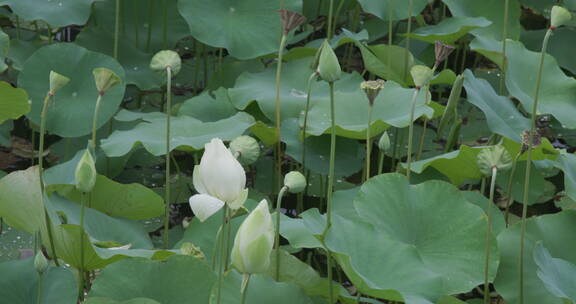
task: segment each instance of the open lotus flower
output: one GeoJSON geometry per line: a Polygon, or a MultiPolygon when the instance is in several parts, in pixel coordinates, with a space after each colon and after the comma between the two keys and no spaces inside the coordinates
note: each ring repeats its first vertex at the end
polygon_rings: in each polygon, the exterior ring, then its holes
{"type": "Polygon", "coordinates": [[[226,204],[233,210],[240,208],[246,200],[249,190],[245,188],[246,180],[245,172],[242,166],[227,148],[220,139],[215,138],[205,145],[205,151],[199,165],[195,166],[193,174],[193,182],[195,189],[200,193],[192,196],[189,200],[191,208],[200,221],[204,221],[219,210],[226,204]]]}

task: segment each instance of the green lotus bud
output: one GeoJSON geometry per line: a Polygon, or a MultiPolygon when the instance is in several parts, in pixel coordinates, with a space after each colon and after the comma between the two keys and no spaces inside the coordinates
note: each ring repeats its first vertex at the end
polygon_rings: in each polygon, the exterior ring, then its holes
{"type": "Polygon", "coordinates": [[[48,269],[49,265],[48,261],[47,260],[41,250],[38,250],[38,251],[34,259],[34,266],[36,270],[39,274],[42,274],[48,269]]]}
{"type": "Polygon", "coordinates": [[[255,162],[259,158],[260,154],[260,146],[256,139],[252,137],[248,136],[239,136],[230,142],[229,148],[233,155],[237,157],[240,162],[245,165],[249,165],[255,162]]]}
{"type": "Polygon", "coordinates": [[[233,248],[231,254],[231,259],[232,263],[240,272],[250,274],[267,272],[270,265],[270,257],[274,242],[274,228],[271,216],[269,212],[267,200],[262,200],[259,204],[246,218],[239,228],[235,238],[233,248]]]}
{"type": "Polygon", "coordinates": [[[318,64],[318,72],[321,77],[324,81],[330,82],[334,82],[340,78],[341,74],[341,68],[337,57],[327,40],[325,40],[321,47],[321,49],[318,64]]]}
{"type": "Polygon", "coordinates": [[[566,9],[566,8],[559,6],[553,6],[551,12],[551,23],[550,28],[553,29],[564,25],[569,22],[572,18],[571,12],[566,9]]]}
{"type": "Polygon", "coordinates": [[[181,59],[179,55],[175,52],[171,50],[162,50],[155,54],[152,59],[150,65],[150,69],[158,71],[165,71],[169,67],[170,67],[172,75],[177,75],[181,68],[181,59]]]}
{"type": "Polygon", "coordinates": [[[410,72],[414,81],[415,86],[416,88],[420,88],[424,86],[430,81],[433,76],[433,72],[429,67],[421,65],[416,65],[412,67],[410,72]]]}
{"type": "Polygon", "coordinates": [[[364,91],[368,98],[370,105],[373,105],[374,101],[378,95],[380,91],[384,86],[385,85],[385,81],[381,79],[377,79],[379,80],[363,81],[360,85],[361,89],[364,91]]]}
{"type": "Polygon", "coordinates": [[[65,86],[70,82],[69,78],[57,73],[58,72],[50,71],[49,78],[49,92],[52,96],[53,95],[60,89],[65,86]]]}
{"type": "Polygon", "coordinates": [[[100,95],[104,95],[108,90],[117,85],[121,83],[121,79],[116,73],[109,69],[105,68],[97,68],[93,70],[93,73],[95,81],[98,92],[100,95]]]}
{"type": "Polygon", "coordinates": [[[292,171],[288,173],[287,173],[284,178],[284,185],[289,189],[287,190],[291,193],[298,193],[303,191],[306,187],[306,179],[304,175],[298,171],[292,171]]]}
{"type": "Polygon", "coordinates": [[[378,146],[381,151],[387,151],[390,149],[391,145],[390,139],[388,134],[385,130],[378,142],[378,146]]]}
{"type": "Polygon", "coordinates": [[[94,160],[91,154],[87,148],[82,157],[78,163],[75,170],[75,186],[77,190],[86,193],[91,192],[96,182],[97,172],[95,166],[94,160]]]}
{"type": "Polygon", "coordinates": [[[477,157],[477,162],[480,170],[484,175],[489,176],[492,174],[492,169],[496,168],[499,170],[503,170],[507,169],[512,166],[512,158],[509,153],[504,147],[500,145],[496,145],[485,148],[481,150],[477,157]]]}

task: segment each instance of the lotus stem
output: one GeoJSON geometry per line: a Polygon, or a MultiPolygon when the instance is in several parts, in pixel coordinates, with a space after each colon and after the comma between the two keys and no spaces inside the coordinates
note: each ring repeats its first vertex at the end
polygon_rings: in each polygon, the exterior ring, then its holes
{"type": "MultiPolygon", "coordinates": [[[[146,52],[148,52],[150,48],[151,37],[152,31],[153,12],[154,10],[153,9],[155,0],[149,0],[148,7],[148,24],[147,33],[146,48],[146,52]]],[[[195,69],[197,65],[196,63],[195,67],[195,69]]]]}
{"type": "Polygon", "coordinates": [[[410,183],[411,171],[412,156],[413,140],[413,134],[414,124],[413,119],[414,121],[416,103],[418,95],[420,91],[420,88],[416,87],[412,97],[410,114],[409,123],[408,146],[407,155],[407,178],[410,183]]]}
{"type": "Polygon", "coordinates": [[[247,273],[243,274],[243,278],[241,288],[241,304],[245,304],[246,303],[246,299],[247,291],[250,279],[250,274],[245,274],[247,273]]]}
{"type": "Polygon", "coordinates": [[[37,286],[37,295],[36,302],[37,304],[41,304],[42,302],[42,296],[43,274],[41,273],[39,273],[39,276],[37,286]]]}
{"type": "Polygon", "coordinates": [[[410,44],[411,40],[410,37],[412,26],[413,3],[413,0],[409,0],[408,11],[408,21],[406,35],[406,41],[405,46],[406,50],[404,58],[404,62],[403,79],[404,81],[408,81],[407,80],[409,65],[410,44]]]}
{"type": "Polygon", "coordinates": [[[512,165],[506,189],[506,193],[508,196],[505,207],[505,223],[507,228],[509,224],[509,208],[513,201],[512,192],[512,185],[515,172],[517,167],[517,163],[519,158],[521,154],[520,150],[516,155],[512,163],[512,165]]]}
{"type": "Polygon", "coordinates": [[[327,24],[327,39],[330,40],[332,39],[333,35],[333,30],[332,26],[333,22],[333,6],[334,0],[329,0],[329,8],[327,24]]]}
{"type": "Polygon", "coordinates": [[[115,25],[114,36],[113,55],[114,59],[118,59],[119,40],[120,24],[120,10],[121,12],[120,0],[116,0],[115,4],[115,25]]]}
{"type": "Polygon", "coordinates": [[[509,8],[509,0],[505,0],[504,5],[503,29],[502,36],[502,51],[503,59],[501,71],[501,75],[499,85],[499,95],[502,95],[504,91],[504,87],[506,78],[507,58],[506,53],[507,55],[507,42],[508,30],[509,8]]]}
{"type": "Polygon", "coordinates": [[[168,48],[168,9],[167,0],[163,0],[163,44],[163,48],[166,49],[168,48]]]}
{"type": "MultiPolygon", "coordinates": [[[[224,269],[223,264],[225,263],[224,259],[225,251],[224,245],[225,239],[224,235],[227,223],[228,206],[225,206],[223,211],[222,223],[220,229],[220,233],[218,241],[219,251],[219,257],[220,261],[218,265],[218,284],[217,288],[216,293],[217,304],[221,304],[221,291],[223,283],[224,269]]],[[[213,261],[217,258],[214,256],[213,261]]]]}
{"type": "Polygon", "coordinates": [[[96,139],[96,134],[97,128],[96,128],[99,112],[101,101],[103,95],[104,94],[99,92],[98,95],[96,102],[95,109],[93,116],[92,129],[91,146],[93,150],[94,153],[96,153],[96,146],[97,148],[96,139]]]}
{"type": "Polygon", "coordinates": [[[384,160],[384,152],[380,150],[379,152],[378,167],[378,175],[382,174],[383,170],[384,160]]]}
{"type": "Polygon", "coordinates": [[[283,34],[281,38],[277,59],[277,66],[275,80],[275,114],[276,126],[275,133],[277,142],[276,145],[276,184],[276,189],[281,189],[282,161],[282,151],[281,128],[281,99],[280,95],[281,87],[281,77],[283,58],[283,51],[285,47],[287,40],[287,35],[283,34]]]}
{"type": "Polygon", "coordinates": [[[285,193],[288,189],[288,187],[287,186],[283,186],[280,190],[277,198],[276,209],[276,215],[275,244],[274,246],[275,250],[276,262],[275,273],[275,277],[276,281],[279,281],[280,275],[280,240],[279,236],[280,226],[280,219],[281,221],[280,215],[280,211],[282,199],[285,193]]]}
{"type": "Polygon", "coordinates": [[[308,118],[311,96],[310,98],[312,87],[312,81],[317,77],[317,73],[313,72],[310,76],[308,80],[307,87],[307,95],[305,109],[304,114],[304,118],[302,132],[303,132],[302,137],[303,144],[302,151],[302,161],[301,159],[302,167],[302,172],[306,172],[306,165],[305,167],[306,161],[306,135],[308,118]]]}
{"type": "Polygon", "coordinates": [[[163,242],[164,248],[168,249],[169,243],[169,228],[170,206],[170,154],[171,156],[170,149],[171,136],[170,131],[171,125],[170,121],[171,115],[171,81],[172,71],[170,65],[166,69],[167,75],[166,98],[167,96],[166,111],[166,126],[165,159],[166,166],[165,175],[165,212],[164,221],[163,242]]]}
{"type": "Polygon", "coordinates": [[[485,253],[484,276],[484,304],[490,304],[490,298],[489,275],[489,269],[491,249],[490,242],[490,237],[492,234],[492,218],[491,211],[494,200],[495,187],[497,175],[498,170],[496,166],[493,166],[491,172],[492,170],[489,199],[486,212],[487,216],[487,225],[486,236],[485,253]]]}
{"type": "Polygon", "coordinates": [[[370,102],[368,112],[368,122],[366,132],[366,171],[365,180],[368,180],[370,177],[371,169],[370,171],[371,161],[371,151],[372,145],[370,131],[370,127],[372,119],[373,106],[370,102]]]}
{"type": "Polygon", "coordinates": [[[83,192],[81,194],[81,198],[80,221],[80,266],[79,270],[80,274],[79,276],[80,300],[83,300],[84,296],[84,284],[85,286],[84,277],[84,271],[85,266],[84,263],[85,259],[84,254],[84,231],[85,231],[84,227],[85,207],[86,203],[87,193],[83,192]]]}
{"type": "Polygon", "coordinates": [[[534,139],[536,131],[536,127],[537,109],[542,78],[545,55],[550,37],[553,31],[552,29],[548,29],[546,33],[543,41],[541,54],[536,83],[535,94],[532,106],[531,117],[531,126],[527,151],[527,158],[523,194],[523,204],[521,224],[520,254],[519,261],[520,268],[519,285],[519,303],[524,304],[524,249],[525,239],[526,223],[528,200],[528,196],[530,184],[530,178],[532,158],[532,151],[534,144],[534,139]]]}

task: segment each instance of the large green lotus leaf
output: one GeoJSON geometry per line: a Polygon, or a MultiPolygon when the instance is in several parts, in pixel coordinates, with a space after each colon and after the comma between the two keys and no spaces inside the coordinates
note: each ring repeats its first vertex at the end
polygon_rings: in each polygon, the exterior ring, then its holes
{"type": "MultiPolygon", "coordinates": [[[[545,180],[541,171],[536,169],[533,163],[530,178],[530,186],[528,192],[528,204],[539,203],[545,189],[545,180]]],[[[516,169],[512,178],[512,185],[511,194],[514,201],[523,202],[524,183],[526,166],[526,161],[518,161],[516,169]]],[[[503,189],[507,189],[510,177],[511,170],[507,170],[502,172],[498,172],[497,185],[503,189]]]]}
{"type": "Polygon", "coordinates": [[[360,49],[366,70],[386,80],[392,80],[405,86],[411,78],[409,71],[414,64],[414,58],[412,54],[402,47],[394,45],[390,46],[385,44],[381,44],[368,46],[363,44],[357,41],[356,46],[360,49]],[[405,70],[404,57],[408,55],[408,64],[406,72],[405,70]]]}
{"type": "Polygon", "coordinates": [[[489,26],[492,22],[483,17],[451,17],[453,18],[448,18],[435,25],[419,28],[409,35],[409,37],[425,41],[433,44],[436,41],[441,41],[447,44],[454,44],[459,39],[467,34],[471,31],[478,28],[483,28],[489,26]]]}
{"type": "Polygon", "coordinates": [[[34,257],[23,260],[17,260],[0,263],[0,287],[0,297],[3,303],[18,304],[28,304],[32,303],[51,304],[55,303],[62,304],[73,304],[77,303],[78,289],[75,277],[70,269],[50,266],[42,276],[42,283],[40,300],[38,302],[38,286],[40,278],[34,266],[34,257]]]}
{"type": "MultiPolygon", "coordinates": [[[[188,23],[192,36],[198,40],[213,47],[226,48],[231,56],[241,59],[250,59],[278,51],[280,41],[281,27],[279,9],[279,2],[275,1],[245,0],[195,0],[191,1],[179,0],[178,5],[180,13],[188,23]]],[[[302,0],[286,0],[283,8],[294,11],[301,11],[302,0]]]]}
{"type": "Polygon", "coordinates": [[[116,301],[108,298],[98,297],[91,297],[93,298],[89,298],[83,303],[86,304],[162,304],[154,300],[147,298],[135,298],[130,300],[124,301],[116,301]]]}
{"type": "Polygon", "coordinates": [[[537,244],[534,250],[534,259],[538,267],[538,276],[545,285],[549,292],[560,298],[572,301],[572,303],[576,302],[576,265],[565,260],[552,257],[549,251],[540,243],[537,244]]]}
{"type": "MultiPolygon", "coordinates": [[[[184,149],[185,148],[198,150],[203,149],[204,145],[212,139],[217,137],[223,140],[230,140],[243,134],[245,130],[254,124],[254,118],[244,112],[240,112],[226,119],[213,122],[204,122],[188,116],[182,116],[172,117],[171,122],[171,137],[170,150],[178,148],[184,149]]],[[[132,129],[128,130],[119,130],[114,132],[106,139],[102,141],[101,149],[110,157],[117,157],[125,154],[131,151],[134,145],[138,144],[142,144],[147,151],[156,156],[165,155],[166,116],[155,119],[151,119],[150,122],[142,122],[132,129]]]]}
{"type": "MultiPolygon", "coordinates": [[[[397,174],[384,174],[371,179],[363,185],[354,202],[356,212],[335,213],[333,226],[326,237],[326,246],[335,253],[338,261],[354,284],[363,294],[413,304],[434,303],[444,295],[466,292],[472,289],[483,281],[484,247],[486,220],[484,213],[481,209],[468,202],[458,189],[444,182],[430,181],[417,185],[410,185],[404,176],[397,174]]],[[[489,266],[491,279],[495,276],[499,258],[493,258],[489,266]]],[[[492,256],[498,256],[494,239],[492,239],[492,256]]]]}
{"type": "MultiPolygon", "coordinates": [[[[570,50],[576,47],[576,30],[572,27],[562,27],[555,30],[554,33],[553,38],[549,40],[547,52],[555,58],[556,58],[560,66],[566,69],[572,73],[576,73],[576,64],[573,59],[573,54],[570,50]]],[[[522,32],[521,41],[525,44],[526,48],[532,51],[539,52],[541,49],[543,40],[546,30],[539,30],[537,31],[526,31],[522,32]]]]}
{"type": "MultiPolygon", "coordinates": [[[[229,96],[233,104],[239,109],[243,110],[247,108],[252,101],[256,101],[258,105],[266,117],[272,121],[275,121],[275,77],[276,69],[273,64],[264,71],[259,73],[243,73],[237,80],[234,88],[228,90],[229,96]]],[[[314,71],[310,68],[311,58],[301,59],[288,62],[283,65],[280,93],[281,103],[281,119],[285,120],[289,118],[299,117],[301,113],[305,109],[308,78],[314,71]]],[[[341,80],[335,82],[335,99],[339,98],[341,92],[353,92],[359,90],[359,86],[363,79],[358,73],[347,74],[343,72],[341,80]]],[[[312,81],[312,87],[310,104],[313,105],[323,100],[329,100],[329,91],[328,84],[323,81],[312,81]]],[[[353,103],[357,102],[350,100],[353,103]]]]}
{"type": "MultiPolygon", "coordinates": [[[[541,144],[533,149],[532,154],[532,158],[534,161],[541,160],[556,160],[560,152],[554,148],[554,147],[547,138],[543,137],[541,139],[541,144]]],[[[503,138],[502,143],[511,156],[515,157],[521,150],[522,144],[511,140],[507,138],[503,138]]],[[[519,160],[527,160],[527,153],[525,152],[520,155],[519,160]]]]}
{"type": "MultiPolygon", "coordinates": [[[[409,1],[401,0],[359,0],[359,2],[365,12],[374,15],[383,20],[389,20],[390,14],[391,12],[392,16],[392,20],[400,20],[408,18],[409,14],[408,11],[409,5],[409,1]]],[[[417,16],[425,7],[428,1],[424,0],[414,0],[413,3],[413,7],[412,16],[417,16]]]]}
{"type": "Polygon", "coordinates": [[[87,0],[83,1],[71,0],[48,0],[40,2],[36,0],[0,0],[0,5],[8,5],[16,15],[25,20],[33,21],[36,20],[42,20],[55,27],[61,27],[69,25],[84,25],[87,21],[90,15],[92,4],[95,0],[87,0]]]}
{"type": "MultiPolygon", "coordinates": [[[[145,249],[152,249],[152,243],[143,226],[138,222],[109,216],[92,208],[85,208],[85,231],[93,239],[98,241],[107,242],[111,241],[122,245],[126,245],[130,244],[130,248],[145,249]]],[[[66,223],[80,225],[80,210],[81,206],[57,195],[52,195],[49,202],[52,210],[56,211],[59,214],[65,214],[66,223]]]]}
{"type": "Polygon", "coordinates": [[[0,84],[0,96],[2,96],[2,99],[0,99],[0,124],[9,119],[16,119],[25,114],[30,110],[30,105],[28,101],[28,96],[25,90],[13,87],[6,82],[1,81],[0,84]]]}
{"type": "MultiPolygon", "coordinates": [[[[484,17],[493,23],[489,27],[473,30],[472,33],[477,36],[483,36],[501,40],[502,38],[502,30],[504,22],[503,14],[504,10],[504,1],[498,0],[488,0],[484,1],[470,0],[442,0],[448,7],[453,16],[458,17],[484,17]]],[[[508,27],[508,38],[517,39],[520,34],[521,26],[519,20],[521,13],[520,5],[517,0],[509,0],[509,6],[508,27]]]]}
{"type": "MultiPolygon", "coordinates": [[[[411,101],[415,89],[407,89],[403,88],[398,84],[392,81],[388,81],[380,92],[374,103],[372,116],[371,133],[376,136],[390,125],[401,128],[409,126],[411,101]]],[[[337,128],[337,134],[343,136],[358,139],[364,139],[367,126],[369,102],[365,94],[359,88],[355,91],[349,92],[342,92],[337,96],[335,96],[335,117],[337,128]]],[[[308,125],[306,133],[317,136],[330,131],[330,103],[329,99],[323,99],[315,102],[310,109],[308,120],[308,125]]],[[[415,120],[424,115],[431,119],[434,113],[433,109],[425,104],[425,90],[421,90],[417,99],[417,104],[414,117],[415,120]]]]}
{"type": "Polygon", "coordinates": [[[124,301],[140,297],[152,299],[163,304],[179,304],[183,303],[198,304],[209,303],[210,290],[217,277],[206,262],[190,256],[175,255],[162,262],[136,258],[123,260],[109,266],[103,270],[93,283],[89,297],[105,297],[119,301],[124,301]]]}
{"type": "Polygon", "coordinates": [[[503,213],[492,203],[484,196],[480,192],[474,191],[463,191],[462,193],[467,201],[483,209],[485,213],[487,213],[489,204],[492,218],[492,225],[491,223],[493,234],[496,236],[506,228],[506,224],[503,213]]]}
{"type": "MultiPolygon", "coordinates": [[[[573,97],[576,93],[576,79],[566,76],[559,67],[554,57],[547,54],[545,58],[538,107],[538,114],[551,114],[562,124],[564,128],[576,128],[576,105],[573,101],[573,97]]],[[[506,85],[511,95],[520,100],[525,109],[531,109],[535,91],[536,78],[541,54],[527,50],[521,42],[513,41],[508,41],[507,45],[508,63],[506,85]]],[[[500,49],[501,43],[490,39],[478,38],[471,43],[472,49],[486,56],[498,64],[501,64],[501,58],[500,49]]]]}
{"type": "MultiPolygon", "coordinates": [[[[35,52],[26,62],[23,69],[18,78],[18,84],[27,91],[32,102],[31,112],[27,116],[34,123],[39,125],[43,101],[49,89],[49,71],[54,71],[71,79],[70,83],[57,92],[48,110],[46,124],[47,131],[65,137],[76,137],[86,135],[91,132],[93,114],[98,94],[92,72],[96,68],[108,68],[124,79],[124,69],[113,59],[105,55],[93,52],[70,43],[59,43],[44,47],[35,52]]],[[[115,113],[123,98],[126,83],[121,83],[108,91],[102,99],[96,128],[103,126],[115,113]]]]}
{"type": "MultiPolygon", "coordinates": [[[[533,258],[535,249],[538,242],[542,242],[543,246],[549,250],[551,256],[576,264],[576,242],[574,242],[574,234],[568,232],[576,230],[576,210],[567,210],[559,213],[531,218],[526,222],[526,233],[524,255],[524,304],[565,304],[563,300],[553,295],[538,276],[538,267],[533,258]]],[[[519,264],[518,259],[520,247],[520,222],[502,232],[498,237],[498,241],[501,262],[497,277],[494,283],[497,291],[507,303],[514,304],[520,303],[518,298],[519,294],[518,288],[519,284],[519,264]]]]}
{"type": "Polygon", "coordinates": [[[35,233],[41,229],[44,225],[44,214],[40,194],[40,186],[38,170],[36,165],[25,170],[15,171],[0,179],[0,217],[11,226],[23,231],[31,233],[35,233]]]}
{"type": "Polygon", "coordinates": [[[521,142],[521,135],[523,131],[530,129],[530,120],[524,117],[517,109],[510,99],[497,94],[489,83],[485,79],[476,78],[472,71],[466,70],[464,73],[465,77],[464,84],[468,98],[467,100],[482,110],[486,116],[488,126],[492,132],[509,138],[517,142],[521,142]]]}
{"type": "Polygon", "coordinates": [[[37,50],[45,44],[38,40],[28,41],[24,40],[12,39],[10,42],[10,51],[6,57],[10,60],[12,68],[18,71],[21,71],[26,60],[37,50]]]}
{"type": "Polygon", "coordinates": [[[4,72],[8,67],[6,64],[5,59],[8,53],[10,46],[10,37],[0,29],[0,73],[4,72]]]}
{"type": "MultiPolygon", "coordinates": [[[[246,303],[253,304],[267,304],[271,303],[282,304],[290,304],[294,303],[305,304],[319,304],[328,302],[315,300],[306,294],[304,290],[298,286],[289,283],[281,282],[276,282],[271,276],[256,274],[251,276],[249,285],[247,286],[246,303]]],[[[240,288],[242,280],[242,275],[235,270],[232,270],[226,275],[222,289],[222,298],[221,300],[223,304],[237,304],[240,298],[240,288]]],[[[214,294],[212,298],[212,303],[216,303],[214,294]]]]}
{"type": "MultiPolygon", "coordinates": [[[[477,165],[477,156],[481,149],[480,148],[463,145],[457,150],[430,158],[418,161],[412,163],[411,168],[412,171],[419,174],[423,172],[426,168],[431,167],[448,177],[453,184],[458,185],[469,179],[474,180],[480,179],[482,175],[477,165]]],[[[405,162],[401,166],[406,167],[405,162]]]]}
{"type": "Polygon", "coordinates": [[[229,98],[226,89],[222,88],[210,93],[206,91],[199,95],[191,98],[183,102],[179,108],[178,115],[186,115],[200,120],[204,122],[212,122],[227,118],[237,113],[237,111],[229,98]]]}
{"type": "Polygon", "coordinates": [[[556,166],[563,171],[564,175],[564,182],[565,190],[567,195],[574,200],[576,200],[576,155],[568,153],[561,153],[556,161],[556,166]]]}
{"type": "Polygon", "coordinates": [[[1,223],[2,231],[0,234],[0,262],[3,262],[13,260],[22,259],[23,257],[33,255],[34,249],[34,236],[31,234],[12,227],[7,225],[6,223],[1,223]]]}

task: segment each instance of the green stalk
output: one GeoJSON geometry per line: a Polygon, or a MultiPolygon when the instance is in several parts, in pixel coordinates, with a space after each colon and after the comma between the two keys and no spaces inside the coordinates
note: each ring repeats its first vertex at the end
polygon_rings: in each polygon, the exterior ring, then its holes
{"type": "Polygon", "coordinates": [[[308,80],[307,87],[307,94],[305,110],[304,114],[303,131],[302,129],[303,134],[302,141],[303,141],[302,145],[302,161],[301,159],[302,167],[302,172],[306,172],[306,165],[305,167],[306,159],[306,144],[305,146],[306,138],[306,134],[308,118],[310,104],[311,96],[310,98],[311,93],[312,81],[316,76],[317,78],[317,73],[313,72],[310,76],[308,80]]]}
{"type": "Polygon", "coordinates": [[[168,23],[168,11],[167,0],[163,0],[163,48],[166,49],[168,48],[168,23]]]}
{"type": "Polygon", "coordinates": [[[81,194],[81,199],[80,222],[80,268],[78,269],[80,273],[79,277],[80,282],[79,286],[80,290],[80,295],[79,295],[81,302],[84,297],[84,284],[85,286],[84,279],[84,242],[84,220],[85,212],[86,198],[87,194],[83,191],[81,194]]]}
{"type": "MultiPolygon", "coordinates": [[[[221,304],[221,292],[223,283],[224,271],[224,266],[225,244],[224,246],[225,239],[224,234],[226,229],[227,221],[228,210],[228,206],[225,206],[225,209],[223,211],[222,223],[220,231],[219,242],[219,254],[220,262],[218,265],[219,268],[218,273],[218,284],[216,294],[217,304],[221,304]]],[[[214,261],[217,257],[213,257],[214,261]]]]}
{"type": "Polygon", "coordinates": [[[406,82],[407,81],[409,60],[410,48],[410,44],[411,40],[410,37],[412,25],[413,2],[413,0],[409,0],[408,13],[408,21],[406,35],[406,45],[405,43],[406,50],[404,58],[404,67],[403,74],[404,72],[403,78],[406,82]]]}
{"type": "Polygon", "coordinates": [[[44,193],[43,166],[44,145],[45,133],[45,128],[47,111],[50,100],[53,96],[53,92],[48,92],[44,100],[41,116],[40,132],[38,161],[39,165],[39,178],[41,193],[40,197],[42,205],[44,209],[45,223],[46,221],[47,231],[55,265],[59,267],[58,259],[54,243],[54,239],[52,229],[52,222],[50,218],[46,207],[44,203],[44,193]]]}
{"type": "Polygon", "coordinates": [[[412,97],[410,114],[409,123],[408,146],[407,157],[407,178],[410,183],[411,170],[412,154],[412,149],[414,122],[413,123],[414,117],[416,104],[418,93],[419,95],[420,89],[416,87],[412,97]]]}
{"type": "Polygon", "coordinates": [[[287,40],[287,35],[283,34],[281,38],[278,54],[278,59],[275,80],[275,114],[276,126],[275,133],[277,141],[276,148],[276,184],[277,189],[280,189],[282,164],[282,152],[281,129],[281,100],[280,96],[281,84],[281,78],[283,55],[283,51],[285,47],[287,40]]]}
{"type": "Polygon", "coordinates": [[[120,0],[116,0],[115,13],[115,24],[113,54],[114,59],[118,59],[119,36],[120,28],[120,0]]]}
{"type": "Polygon", "coordinates": [[[368,112],[368,123],[366,133],[366,171],[365,180],[367,180],[370,178],[371,152],[372,144],[371,140],[370,131],[370,126],[372,118],[372,114],[373,106],[370,102],[368,112]]]}
{"type": "Polygon", "coordinates": [[[378,175],[382,174],[383,170],[384,160],[384,153],[381,149],[379,152],[378,169],[378,175]]]}
{"type": "Polygon", "coordinates": [[[387,65],[389,73],[387,80],[390,80],[391,78],[392,69],[390,68],[391,66],[391,54],[390,50],[393,44],[393,22],[392,18],[393,8],[393,1],[389,1],[388,20],[388,46],[387,65]]]}
{"type": "Polygon", "coordinates": [[[334,20],[332,24],[331,33],[335,33],[335,32],[338,22],[339,17],[342,9],[345,2],[345,0],[340,0],[340,2],[336,10],[336,12],[334,16],[334,20]]]}
{"type": "Polygon", "coordinates": [[[329,8],[327,24],[327,39],[330,40],[332,39],[333,35],[332,29],[333,17],[333,4],[334,0],[329,0],[329,8]]]}
{"type": "Polygon", "coordinates": [[[536,130],[537,107],[541,85],[544,61],[549,39],[552,33],[552,29],[548,29],[546,33],[543,41],[541,55],[537,77],[534,101],[533,102],[531,114],[531,126],[527,154],[527,159],[524,184],[523,199],[523,204],[521,224],[520,256],[519,258],[520,272],[519,283],[520,281],[519,292],[519,303],[524,304],[524,248],[528,199],[530,183],[530,178],[534,137],[536,130]]]}
{"type": "Polygon", "coordinates": [[[248,287],[250,279],[250,274],[245,274],[247,273],[243,274],[243,278],[241,288],[241,304],[245,304],[246,302],[247,287],[248,287]]]}
{"type": "Polygon", "coordinates": [[[281,206],[282,198],[287,190],[288,190],[288,186],[283,186],[280,190],[277,199],[276,210],[275,241],[274,245],[275,249],[276,260],[275,277],[276,281],[279,281],[280,275],[280,251],[279,246],[280,240],[279,236],[280,224],[280,210],[281,206]]]}
{"type": "Polygon", "coordinates": [[[39,274],[39,277],[37,287],[37,299],[36,303],[39,304],[43,303],[42,302],[42,288],[43,278],[43,274],[39,274]]]}
{"type": "Polygon", "coordinates": [[[398,128],[394,128],[394,136],[392,144],[392,153],[391,158],[390,171],[395,171],[395,165],[396,165],[395,161],[398,150],[398,141],[400,134],[399,130],[398,128]]]}
{"type": "Polygon", "coordinates": [[[16,36],[19,41],[21,37],[21,36],[19,16],[16,15],[16,20],[15,18],[16,26],[16,36]]]}
{"type": "Polygon", "coordinates": [[[167,82],[166,93],[167,97],[166,112],[166,123],[165,160],[166,165],[165,176],[165,210],[164,223],[163,242],[164,248],[168,249],[169,237],[169,227],[170,205],[170,148],[171,136],[170,131],[171,125],[170,121],[171,115],[171,82],[172,72],[169,66],[166,68],[167,76],[167,82]]]}
{"type": "Polygon", "coordinates": [[[489,272],[490,253],[490,237],[492,234],[492,220],[491,213],[492,205],[494,201],[494,196],[496,179],[497,175],[497,167],[493,166],[492,169],[492,174],[491,178],[489,200],[486,211],[487,217],[487,227],[486,234],[485,253],[484,276],[484,304],[490,304],[489,272]]]}
{"type": "Polygon", "coordinates": [[[147,33],[146,48],[146,52],[148,52],[150,47],[151,37],[152,31],[153,11],[154,4],[155,0],[149,0],[148,11],[148,24],[147,33]]]}
{"type": "Polygon", "coordinates": [[[91,145],[94,153],[96,153],[96,131],[97,131],[96,127],[98,118],[99,110],[103,93],[99,93],[96,102],[95,110],[93,115],[92,130],[91,145]]]}
{"type": "Polygon", "coordinates": [[[506,199],[505,212],[505,223],[508,228],[509,222],[509,208],[512,203],[513,199],[511,192],[512,190],[512,184],[514,175],[517,167],[517,163],[519,158],[521,154],[520,150],[516,155],[512,163],[512,166],[510,171],[510,175],[508,181],[505,193],[509,196],[507,200],[506,199]]]}
{"type": "Polygon", "coordinates": [[[506,76],[507,59],[506,55],[507,49],[507,41],[506,41],[508,34],[508,29],[509,7],[509,0],[505,0],[504,5],[504,18],[502,38],[502,47],[503,61],[503,65],[501,70],[501,74],[499,86],[499,95],[503,94],[504,87],[506,76]]]}

